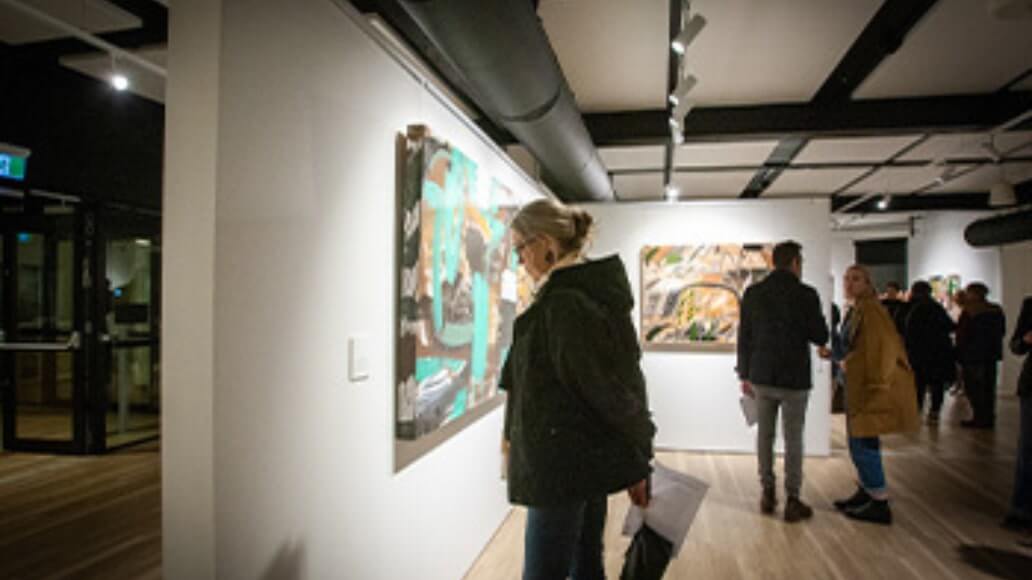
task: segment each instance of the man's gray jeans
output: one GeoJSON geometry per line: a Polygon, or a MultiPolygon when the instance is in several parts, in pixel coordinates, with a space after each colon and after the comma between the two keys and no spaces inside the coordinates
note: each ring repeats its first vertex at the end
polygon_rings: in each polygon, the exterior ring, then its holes
{"type": "Polygon", "coordinates": [[[774,472],[774,445],[776,433],[776,424],[779,407],[781,411],[785,452],[785,489],[788,497],[799,497],[802,484],[802,472],[804,448],[803,443],[806,410],[809,396],[809,390],[789,389],[759,385],[753,385],[757,404],[758,420],[757,443],[760,481],[763,487],[773,489],[776,484],[774,472]]]}

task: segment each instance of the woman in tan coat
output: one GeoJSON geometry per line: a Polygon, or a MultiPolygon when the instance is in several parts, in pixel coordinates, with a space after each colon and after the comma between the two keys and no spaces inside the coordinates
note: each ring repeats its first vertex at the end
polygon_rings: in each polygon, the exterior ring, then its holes
{"type": "Polygon", "coordinates": [[[843,339],[847,352],[842,364],[845,370],[847,423],[850,454],[859,476],[860,487],[850,499],[835,502],[836,507],[853,519],[889,525],[892,520],[880,449],[879,435],[917,430],[920,426],[913,373],[908,362],[904,346],[891,317],[878,300],[869,272],[862,266],[854,265],[847,270],[844,280],[845,294],[852,304],[842,326],[843,339]]]}

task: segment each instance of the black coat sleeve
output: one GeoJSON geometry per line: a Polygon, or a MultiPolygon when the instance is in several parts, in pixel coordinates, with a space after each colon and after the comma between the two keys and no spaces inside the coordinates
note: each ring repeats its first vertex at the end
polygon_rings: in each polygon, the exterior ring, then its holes
{"type": "Polygon", "coordinates": [[[546,317],[550,357],[561,385],[571,390],[593,416],[630,444],[643,455],[642,460],[647,461],[652,457],[652,438],[655,432],[648,408],[644,378],[639,365],[640,352],[635,339],[633,345],[624,344],[626,332],[635,333],[627,313],[613,315],[581,293],[574,291],[555,291],[548,298],[546,317]],[[615,320],[614,317],[622,317],[628,320],[615,320]],[[621,328],[626,324],[632,328],[621,328]]]}
{"type": "Polygon", "coordinates": [[[1010,349],[1016,355],[1020,356],[1028,354],[1032,350],[1032,346],[1024,341],[1024,337],[1027,333],[1032,332],[1032,296],[1024,300],[1014,332],[1010,341],[1010,349]]]}
{"type": "Polygon", "coordinates": [[[500,375],[499,382],[499,389],[505,391],[509,397],[506,403],[503,428],[503,436],[506,441],[510,440],[509,433],[512,411],[512,393],[513,383],[512,378],[511,357],[507,356],[500,375]]]}
{"type": "Polygon", "coordinates": [[[737,363],[736,370],[738,375],[741,380],[749,380],[750,366],[750,359],[752,355],[753,343],[753,328],[752,315],[754,297],[747,288],[741,303],[737,341],[737,363]]]}
{"type": "Polygon", "coordinates": [[[829,330],[826,319],[821,309],[820,297],[814,289],[807,287],[805,292],[806,296],[807,329],[808,335],[807,337],[810,342],[819,346],[827,344],[829,337],[829,330]]]}

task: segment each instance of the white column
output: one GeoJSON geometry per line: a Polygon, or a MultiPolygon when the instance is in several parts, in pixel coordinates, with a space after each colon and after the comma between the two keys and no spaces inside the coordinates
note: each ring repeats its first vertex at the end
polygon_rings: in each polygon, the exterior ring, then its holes
{"type": "Polygon", "coordinates": [[[169,31],[163,220],[163,260],[162,397],[163,577],[171,579],[209,580],[215,577],[214,446],[214,337],[216,157],[218,126],[219,74],[222,0],[177,0],[169,11],[169,31]]]}

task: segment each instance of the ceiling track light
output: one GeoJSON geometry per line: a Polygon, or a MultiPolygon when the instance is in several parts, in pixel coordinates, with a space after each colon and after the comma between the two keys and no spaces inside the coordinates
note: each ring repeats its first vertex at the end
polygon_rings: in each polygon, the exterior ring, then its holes
{"type": "Polygon", "coordinates": [[[676,106],[687,98],[688,93],[694,88],[697,83],[697,79],[694,75],[686,74],[679,79],[674,91],[669,97],[669,101],[671,105],[676,106]]]}
{"type": "Polygon", "coordinates": [[[887,193],[877,202],[876,206],[878,210],[884,211],[888,209],[891,203],[891,197],[887,193]]]}
{"type": "Polygon", "coordinates": [[[706,24],[706,19],[702,16],[697,14],[691,17],[671,43],[671,49],[679,55],[683,55],[690,44],[706,24]]]}
{"type": "Polygon", "coordinates": [[[665,189],[665,196],[668,201],[674,201],[678,199],[680,195],[680,189],[676,186],[672,184],[668,184],[665,189]]]}

